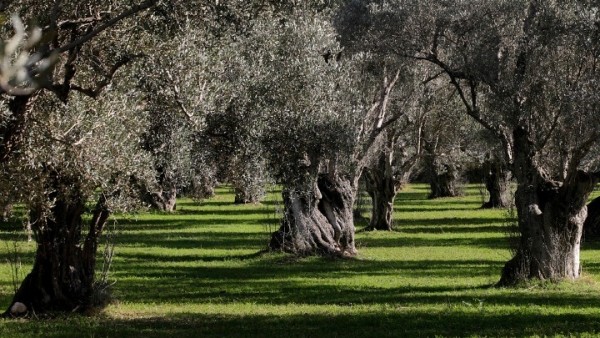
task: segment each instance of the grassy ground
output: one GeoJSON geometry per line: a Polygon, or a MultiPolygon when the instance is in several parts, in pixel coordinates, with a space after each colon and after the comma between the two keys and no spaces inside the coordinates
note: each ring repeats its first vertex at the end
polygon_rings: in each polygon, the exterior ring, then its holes
{"type": "MultiPolygon", "coordinates": [[[[270,233],[277,225],[276,198],[272,196],[261,206],[232,206],[233,195],[225,189],[219,189],[217,197],[199,206],[188,200],[181,200],[175,215],[147,214],[119,219],[113,232],[116,244],[116,253],[111,272],[115,301],[102,313],[92,317],[74,316],[49,320],[0,320],[0,337],[178,337],[269,336],[283,337],[481,336],[563,335],[592,336],[600,334],[600,244],[585,243],[582,255],[584,277],[580,281],[557,284],[540,284],[517,289],[493,288],[504,262],[511,257],[506,244],[507,211],[478,209],[482,199],[476,186],[469,186],[467,197],[426,201],[427,188],[422,185],[411,185],[396,199],[396,232],[357,232],[357,240],[360,256],[352,260],[332,260],[317,258],[294,259],[280,254],[254,255],[266,246],[270,233]]],[[[10,259],[16,243],[25,273],[30,269],[33,247],[17,229],[4,226],[0,231],[0,306],[8,306],[13,289],[10,259]]]]}

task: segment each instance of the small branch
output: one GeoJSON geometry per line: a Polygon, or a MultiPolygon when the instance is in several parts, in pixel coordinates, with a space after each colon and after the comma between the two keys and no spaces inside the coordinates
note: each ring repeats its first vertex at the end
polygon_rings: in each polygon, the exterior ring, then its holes
{"type": "Polygon", "coordinates": [[[54,50],[49,51],[46,56],[55,51],[59,53],[62,53],[82,45],[92,39],[105,30],[113,26],[120,21],[126,18],[134,15],[141,11],[149,8],[155,5],[159,0],[147,0],[141,4],[134,6],[115,17],[107,21],[96,28],[90,32],[78,39],[64,46],[58,48],[54,50]]]}
{"type": "MultiPolygon", "coordinates": [[[[177,105],[180,109],[187,117],[192,124],[195,124],[194,117],[194,115],[188,110],[183,101],[181,97],[181,93],[179,88],[175,83],[175,81],[170,71],[167,70],[166,73],[168,79],[171,83],[171,88],[173,92],[175,97],[175,101],[177,105]]],[[[206,82],[203,87],[203,89],[206,84],[206,82]]]]}
{"type": "Polygon", "coordinates": [[[80,92],[94,99],[98,97],[102,92],[112,81],[116,72],[121,68],[136,58],[140,58],[146,56],[143,54],[136,54],[132,55],[126,55],[121,57],[121,59],[116,62],[106,74],[104,74],[104,79],[96,83],[95,88],[83,88],[79,86],[75,85],[70,86],[70,89],[80,92]]]}

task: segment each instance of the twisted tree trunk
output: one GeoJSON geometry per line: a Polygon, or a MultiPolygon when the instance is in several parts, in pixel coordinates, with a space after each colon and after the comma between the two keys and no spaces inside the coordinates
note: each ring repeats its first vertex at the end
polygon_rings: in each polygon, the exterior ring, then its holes
{"type": "Polygon", "coordinates": [[[369,230],[386,230],[391,231],[393,227],[393,204],[398,188],[392,175],[385,172],[385,163],[383,168],[380,167],[381,162],[376,167],[367,169],[365,170],[366,182],[366,189],[371,198],[372,204],[372,211],[369,226],[369,230]]]}
{"type": "Polygon", "coordinates": [[[261,186],[248,186],[246,187],[234,187],[234,191],[235,195],[234,204],[246,204],[259,203],[263,199],[264,195],[264,188],[261,186]]]}
{"type": "Polygon", "coordinates": [[[369,230],[387,230],[389,231],[393,229],[393,221],[394,201],[397,193],[407,181],[417,161],[417,156],[414,156],[395,168],[393,165],[393,153],[382,151],[379,156],[377,163],[373,166],[365,169],[364,173],[366,184],[366,189],[371,198],[372,204],[372,209],[369,230]]]}
{"type": "Polygon", "coordinates": [[[355,195],[352,184],[348,181],[342,178],[322,173],[314,183],[299,186],[308,188],[284,188],[282,193],[284,205],[284,216],[280,229],[273,234],[269,245],[272,250],[279,250],[299,255],[309,255],[313,254],[343,256],[352,256],[356,254],[354,239],[353,204],[355,195]]]}
{"type": "Polygon", "coordinates": [[[158,182],[157,186],[149,186],[144,182],[134,178],[134,182],[137,186],[140,192],[142,200],[155,210],[166,212],[172,212],[176,210],[177,188],[175,180],[173,178],[173,173],[162,167],[157,167],[157,178],[158,182]]]}
{"type": "Polygon", "coordinates": [[[431,192],[429,196],[430,199],[446,197],[456,197],[462,195],[459,184],[459,172],[453,164],[444,164],[441,172],[438,171],[435,165],[430,168],[430,184],[431,192]]]}
{"type": "Polygon", "coordinates": [[[518,129],[514,132],[515,144],[514,172],[518,183],[515,199],[518,216],[518,224],[521,237],[515,255],[503,268],[500,285],[511,285],[534,278],[544,280],[577,279],[580,275],[580,245],[583,227],[587,214],[586,202],[596,183],[595,178],[590,174],[580,171],[570,172],[564,182],[555,182],[547,178],[543,171],[535,163],[535,149],[525,130],[518,129]]]}
{"type": "Polygon", "coordinates": [[[4,315],[9,316],[19,316],[50,311],[82,312],[95,306],[93,297],[97,247],[99,237],[109,216],[104,197],[97,204],[86,235],[82,244],[82,215],[85,210],[85,199],[80,195],[70,195],[67,201],[63,196],[52,193],[50,199],[57,198],[48,215],[41,205],[31,210],[32,226],[37,244],[37,249],[33,269],[25,278],[4,315]]]}
{"type": "Polygon", "coordinates": [[[165,212],[175,212],[176,208],[177,188],[173,185],[169,187],[165,187],[159,191],[151,192],[148,200],[153,208],[160,211],[165,212]]]}
{"type": "Polygon", "coordinates": [[[488,201],[483,204],[481,208],[507,208],[510,204],[510,188],[511,174],[509,170],[504,166],[500,160],[494,159],[488,161],[484,164],[485,174],[485,182],[486,188],[490,196],[488,201]]]}

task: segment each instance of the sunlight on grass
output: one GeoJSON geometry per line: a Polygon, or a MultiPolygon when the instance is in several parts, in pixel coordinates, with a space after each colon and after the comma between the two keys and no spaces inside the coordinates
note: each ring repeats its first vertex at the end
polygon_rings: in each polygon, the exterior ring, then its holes
{"type": "MultiPolygon", "coordinates": [[[[394,232],[358,232],[356,238],[360,253],[355,260],[335,260],[311,257],[299,259],[276,253],[255,254],[266,247],[270,234],[277,226],[276,208],[281,205],[275,188],[263,205],[233,206],[233,196],[228,188],[219,188],[215,198],[199,204],[187,199],[180,200],[175,214],[148,213],[118,218],[111,233],[115,237],[116,253],[111,272],[115,300],[102,314],[91,317],[74,316],[36,321],[0,320],[0,337],[165,337],[279,336],[294,337],[346,336],[436,336],[594,335],[600,331],[600,244],[585,242],[582,254],[583,277],[580,281],[555,284],[541,283],[518,289],[495,288],[502,267],[510,257],[505,238],[508,213],[503,210],[479,210],[483,199],[478,185],[468,185],[465,197],[428,200],[426,185],[410,185],[397,197],[394,232]]],[[[7,307],[13,291],[9,247],[17,240],[25,274],[31,268],[34,245],[26,242],[18,224],[0,229],[0,303],[7,307]]]]}

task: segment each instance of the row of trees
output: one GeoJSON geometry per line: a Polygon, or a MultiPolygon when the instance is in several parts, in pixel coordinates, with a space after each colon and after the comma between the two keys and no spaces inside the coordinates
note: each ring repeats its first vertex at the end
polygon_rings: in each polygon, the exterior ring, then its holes
{"type": "Polygon", "coordinates": [[[391,229],[394,197],[421,162],[432,185],[432,197],[457,193],[453,183],[465,158],[486,164],[487,207],[503,207],[510,203],[508,189],[512,177],[517,185],[515,203],[521,240],[515,257],[503,268],[500,284],[509,285],[532,278],[553,279],[580,277],[579,251],[587,198],[600,177],[600,127],[599,100],[600,14],[596,3],[580,0],[565,4],[535,1],[428,2],[404,0],[370,1],[366,0],[293,2],[161,1],[84,1],[74,4],[28,0],[0,5],[2,13],[19,13],[28,26],[15,17],[4,25],[5,41],[0,85],[3,105],[0,123],[0,196],[6,203],[23,202],[30,210],[28,217],[38,245],[33,270],[25,279],[6,314],[48,310],[71,311],[93,307],[95,259],[99,238],[111,212],[135,209],[141,201],[166,211],[174,210],[178,188],[199,198],[209,195],[217,181],[230,182],[236,191],[236,203],[256,202],[262,195],[265,180],[272,179],[283,187],[284,212],[280,227],[272,236],[269,247],[299,255],[355,256],[353,208],[362,178],[373,201],[370,229],[391,229]]]}

